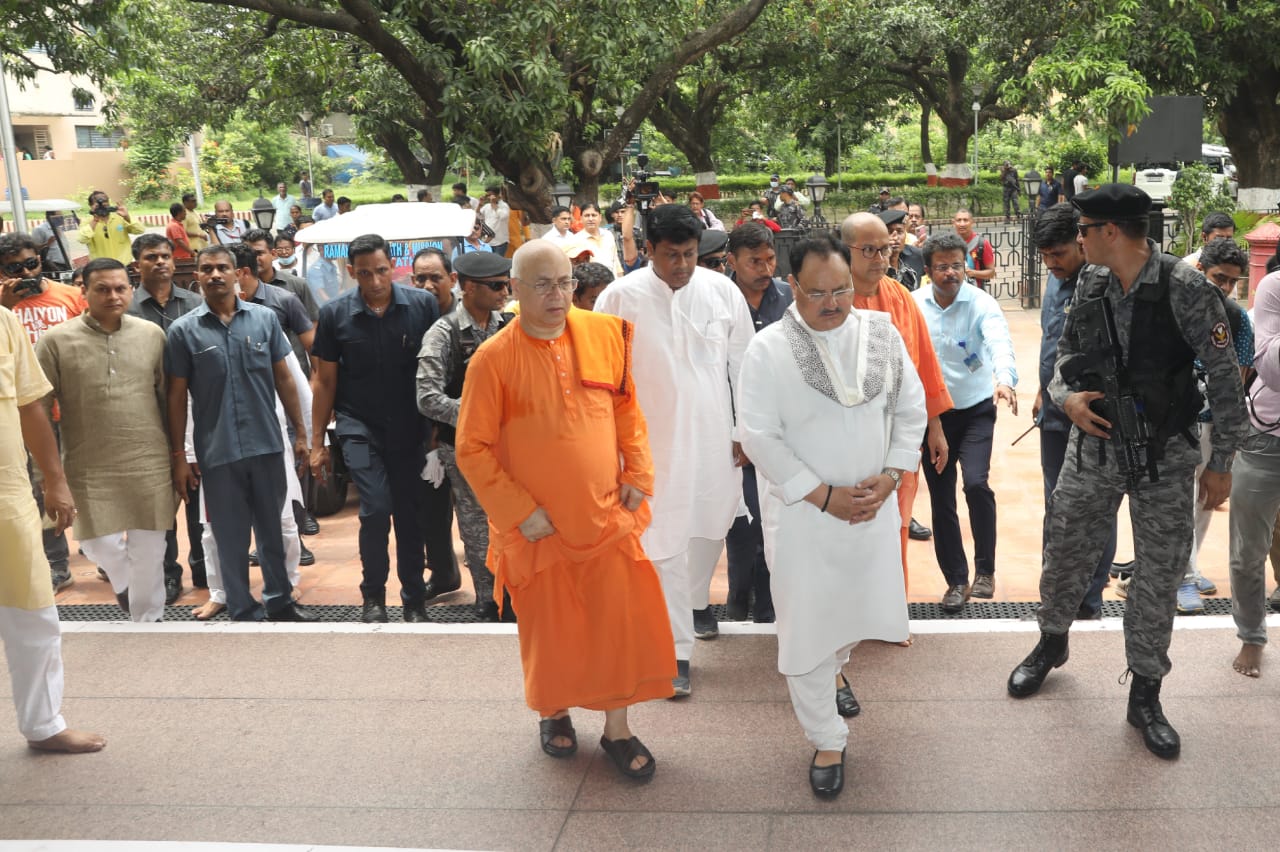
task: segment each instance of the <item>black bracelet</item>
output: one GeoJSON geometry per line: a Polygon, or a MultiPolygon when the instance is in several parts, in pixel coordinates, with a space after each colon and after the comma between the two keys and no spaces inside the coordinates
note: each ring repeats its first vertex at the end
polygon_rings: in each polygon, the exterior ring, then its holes
{"type": "Polygon", "coordinates": [[[828,507],[829,503],[832,493],[833,489],[831,485],[828,485],[828,491],[825,499],[821,507],[820,511],[825,513],[828,507]]]}

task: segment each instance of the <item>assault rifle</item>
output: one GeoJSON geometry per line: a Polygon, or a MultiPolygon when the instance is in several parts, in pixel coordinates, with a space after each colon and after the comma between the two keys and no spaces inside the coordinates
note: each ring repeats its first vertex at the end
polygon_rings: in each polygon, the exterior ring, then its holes
{"type": "Polygon", "coordinates": [[[1118,463],[1129,489],[1136,488],[1145,472],[1152,482],[1158,481],[1157,460],[1150,445],[1151,431],[1143,409],[1143,402],[1130,386],[1123,362],[1123,351],[1117,334],[1112,306],[1105,296],[1085,301],[1073,309],[1072,319],[1082,353],[1062,365],[1063,379],[1073,386],[1088,372],[1101,379],[1103,398],[1090,403],[1090,409],[1111,423],[1111,443],[1117,454],[1118,463]]]}

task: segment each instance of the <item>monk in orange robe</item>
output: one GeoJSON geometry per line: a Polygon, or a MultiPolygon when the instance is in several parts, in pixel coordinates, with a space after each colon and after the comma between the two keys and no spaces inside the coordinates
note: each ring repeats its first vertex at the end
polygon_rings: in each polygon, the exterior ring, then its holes
{"type": "MultiPolygon", "coordinates": [[[[928,422],[925,443],[930,457],[925,460],[941,472],[947,461],[948,447],[938,415],[954,407],[947,389],[924,316],[904,286],[886,275],[892,239],[904,239],[905,227],[900,223],[889,227],[877,215],[858,212],[845,219],[841,228],[841,238],[852,254],[850,266],[853,283],[855,308],[879,311],[889,314],[904,343],[923,385],[928,422]],[[896,237],[891,234],[891,227],[900,231],[896,237]]],[[[897,494],[902,526],[901,533],[904,585],[908,577],[907,552],[908,530],[913,504],[918,488],[918,472],[904,472],[897,494]]]]}
{"type": "Polygon", "coordinates": [[[568,712],[571,706],[606,712],[601,745],[622,773],[636,778],[653,775],[655,759],[628,727],[627,708],[633,703],[671,696],[676,669],[673,640],[660,578],[639,543],[652,514],[644,498],[652,493],[654,478],[645,425],[630,373],[632,328],[618,317],[570,309],[575,284],[569,261],[557,244],[536,239],[520,247],[513,256],[511,283],[521,308],[519,317],[483,344],[469,362],[461,403],[456,446],[457,465],[488,515],[491,536],[488,563],[495,576],[495,601],[507,590],[516,613],[527,704],[539,714],[542,749],[556,758],[572,755],[578,742],[568,712]]]}

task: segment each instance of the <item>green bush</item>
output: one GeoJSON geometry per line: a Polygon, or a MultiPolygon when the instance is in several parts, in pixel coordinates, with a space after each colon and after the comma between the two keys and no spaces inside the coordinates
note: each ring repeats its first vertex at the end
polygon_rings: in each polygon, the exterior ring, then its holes
{"type": "Polygon", "coordinates": [[[175,195],[177,185],[168,168],[178,155],[174,142],[166,138],[142,135],[134,138],[126,154],[125,171],[128,203],[132,204],[141,201],[171,198],[175,195]]]}

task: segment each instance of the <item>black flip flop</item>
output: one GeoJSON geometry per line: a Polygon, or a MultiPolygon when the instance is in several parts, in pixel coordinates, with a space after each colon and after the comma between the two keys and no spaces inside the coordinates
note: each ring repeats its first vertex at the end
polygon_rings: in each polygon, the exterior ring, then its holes
{"type": "Polygon", "coordinates": [[[575,731],[569,715],[558,718],[545,718],[540,720],[539,725],[542,751],[553,757],[560,758],[570,757],[576,752],[578,744],[575,731]],[[552,740],[558,737],[567,737],[572,743],[568,746],[558,746],[553,744],[552,740]]]}
{"type": "Polygon", "coordinates": [[[626,740],[610,740],[602,736],[599,743],[619,771],[628,777],[636,779],[648,779],[654,774],[656,762],[653,756],[638,738],[633,736],[626,740]],[[647,762],[638,769],[633,769],[630,764],[638,757],[647,758],[647,762]]]}

